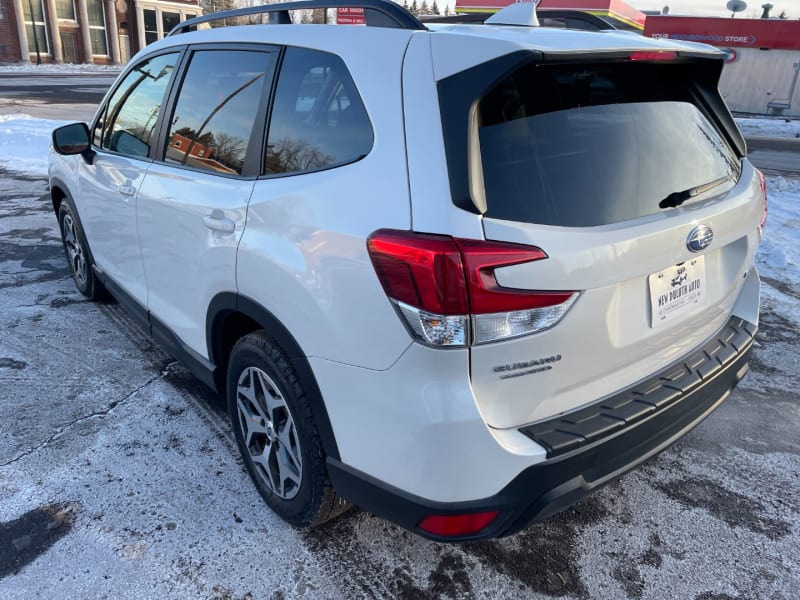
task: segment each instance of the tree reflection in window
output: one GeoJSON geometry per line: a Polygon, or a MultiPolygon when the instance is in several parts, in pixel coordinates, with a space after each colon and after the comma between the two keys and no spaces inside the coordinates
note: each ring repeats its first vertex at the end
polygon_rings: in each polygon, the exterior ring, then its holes
{"type": "Polygon", "coordinates": [[[114,92],[108,104],[104,117],[98,124],[95,130],[95,143],[108,150],[135,157],[148,157],[152,137],[166,90],[178,56],[176,53],[159,56],[144,62],[133,69],[114,92]]]}
{"type": "Polygon", "coordinates": [[[268,144],[264,167],[265,174],[282,174],[312,171],[353,162],[362,158],[371,150],[373,139],[372,128],[358,92],[342,60],[333,54],[299,48],[288,48],[283,60],[269,127],[268,144]]]}
{"type": "Polygon", "coordinates": [[[164,161],[225,174],[241,174],[249,142],[253,129],[264,84],[265,75],[272,57],[270,53],[242,51],[209,51],[197,51],[193,56],[177,100],[176,107],[171,121],[164,161]]]}

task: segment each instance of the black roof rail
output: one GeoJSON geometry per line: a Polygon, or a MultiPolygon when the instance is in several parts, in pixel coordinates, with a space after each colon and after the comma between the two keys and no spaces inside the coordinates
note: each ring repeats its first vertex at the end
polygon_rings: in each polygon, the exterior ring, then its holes
{"type": "Polygon", "coordinates": [[[324,9],[346,7],[363,8],[367,25],[382,27],[389,27],[416,30],[423,30],[427,29],[413,14],[394,2],[387,0],[300,0],[296,1],[250,7],[213,13],[193,18],[178,24],[169,32],[168,36],[195,30],[199,24],[223,19],[260,14],[269,14],[269,22],[273,24],[291,24],[289,10],[303,10],[324,9]]]}

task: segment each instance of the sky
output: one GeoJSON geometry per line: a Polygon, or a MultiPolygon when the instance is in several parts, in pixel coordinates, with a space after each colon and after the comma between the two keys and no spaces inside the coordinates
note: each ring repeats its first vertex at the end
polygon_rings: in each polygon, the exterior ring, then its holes
{"type": "MultiPolygon", "coordinates": [[[[707,16],[730,16],[730,12],[726,8],[727,0],[625,0],[631,5],[640,10],[660,10],[667,4],[670,8],[670,14],[685,14],[707,16]]],[[[800,18],[800,0],[746,0],[747,8],[736,17],[753,18],[760,18],[762,11],[761,6],[768,1],[774,6],[770,14],[776,17],[781,11],[785,11],[790,18],[796,19],[800,18]]]]}

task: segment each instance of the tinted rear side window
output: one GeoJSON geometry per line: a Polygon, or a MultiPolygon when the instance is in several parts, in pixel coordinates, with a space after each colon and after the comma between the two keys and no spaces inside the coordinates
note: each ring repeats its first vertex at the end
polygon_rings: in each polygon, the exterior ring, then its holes
{"type": "Polygon", "coordinates": [[[365,156],[372,148],[373,136],[371,125],[360,97],[346,67],[340,58],[332,54],[300,48],[288,48],[281,67],[268,133],[268,144],[264,169],[266,174],[283,174],[312,171],[353,162],[365,156]]]}
{"type": "Polygon", "coordinates": [[[194,53],[183,81],[170,123],[164,161],[224,174],[241,174],[243,165],[264,89],[267,70],[271,64],[273,54],[264,52],[229,50],[207,50],[194,53]]]}
{"type": "Polygon", "coordinates": [[[690,72],[680,64],[598,63],[586,65],[526,65],[502,81],[479,103],[478,130],[488,217],[559,226],[597,226],[626,220],[666,210],[658,205],[669,195],[714,183],[732,182],[738,172],[738,160],[719,133],[692,101],[690,72]]]}

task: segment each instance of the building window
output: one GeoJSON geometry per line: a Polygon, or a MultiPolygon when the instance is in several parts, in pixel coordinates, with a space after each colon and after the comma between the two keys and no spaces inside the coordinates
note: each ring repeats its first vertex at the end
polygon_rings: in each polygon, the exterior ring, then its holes
{"type": "Polygon", "coordinates": [[[49,48],[44,13],[43,2],[23,2],[23,6],[26,32],[30,54],[35,54],[38,46],[38,52],[45,54],[49,54],[49,48]]]}
{"type": "Polygon", "coordinates": [[[73,0],[55,0],[57,18],[63,20],[76,21],[76,16],[75,6],[73,0]]]}
{"type": "Polygon", "coordinates": [[[86,0],[88,15],[92,54],[102,56],[108,56],[108,46],[106,37],[105,22],[105,10],[103,0],[86,0]]]}
{"type": "Polygon", "coordinates": [[[166,37],[173,28],[179,24],[181,20],[179,13],[165,12],[161,13],[163,28],[162,26],[163,35],[166,37]]]}
{"type": "Polygon", "coordinates": [[[148,45],[158,40],[158,32],[156,15],[156,11],[151,9],[143,9],[143,14],[145,37],[145,44],[148,45]]]}

